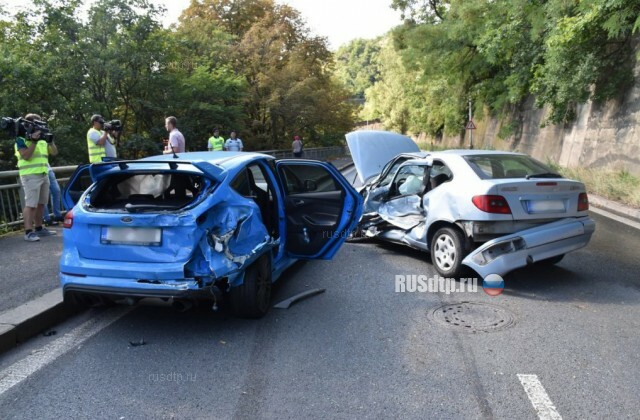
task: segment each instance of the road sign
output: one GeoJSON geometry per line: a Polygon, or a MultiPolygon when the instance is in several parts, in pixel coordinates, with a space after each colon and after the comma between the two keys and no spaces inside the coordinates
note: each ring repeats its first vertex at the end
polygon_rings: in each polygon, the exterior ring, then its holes
{"type": "Polygon", "coordinates": [[[476,129],[476,127],[473,121],[474,120],[469,120],[468,124],[466,125],[466,129],[468,130],[472,130],[476,129]]]}

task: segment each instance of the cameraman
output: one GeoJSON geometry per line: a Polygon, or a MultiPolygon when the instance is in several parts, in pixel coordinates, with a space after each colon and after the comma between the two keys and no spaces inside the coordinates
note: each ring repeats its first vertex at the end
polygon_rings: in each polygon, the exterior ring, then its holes
{"type": "Polygon", "coordinates": [[[89,163],[101,162],[103,157],[116,157],[115,141],[114,137],[110,137],[109,133],[103,130],[105,121],[101,115],[97,114],[91,117],[92,128],[89,129],[87,133],[87,139],[89,163]]]}
{"type": "MultiPolygon", "coordinates": [[[[56,231],[50,231],[42,226],[44,206],[49,200],[48,154],[55,155],[59,152],[51,137],[49,142],[40,139],[41,131],[33,131],[28,138],[16,137],[15,152],[18,162],[19,173],[24,192],[25,204],[23,211],[25,234],[24,240],[31,242],[39,241],[41,237],[55,235],[56,231]]],[[[28,114],[25,118],[29,122],[42,121],[41,117],[36,114],[28,114]]]]}

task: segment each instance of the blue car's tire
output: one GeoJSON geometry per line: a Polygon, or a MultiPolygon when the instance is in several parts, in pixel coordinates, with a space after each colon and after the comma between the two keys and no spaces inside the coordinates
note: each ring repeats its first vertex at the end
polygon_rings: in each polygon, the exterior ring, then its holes
{"type": "Polygon", "coordinates": [[[244,318],[260,318],[266,314],[270,307],[272,284],[271,269],[270,258],[265,254],[246,269],[243,284],[230,290],[230,301],[233,312],[236,316],[244,318]]]}

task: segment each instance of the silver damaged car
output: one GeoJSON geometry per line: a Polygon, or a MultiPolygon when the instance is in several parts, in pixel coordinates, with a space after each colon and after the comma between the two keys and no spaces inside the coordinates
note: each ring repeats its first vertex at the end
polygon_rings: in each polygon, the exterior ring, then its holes
{"type": "Polygon", "coordinates": [[[534,263],[555,264],[567,253],[587,245],[595,229],[595,224],[588,214],[589,204],[585,186],[580,182],[563,178],[545,165],[524,154],[499,151],[469,150],[451,150],[440,152],[424,152],[408,137],[393,133],[378,131],[356,131],[346,136],[360,183],[360,192],[364,199],[363,215],[356,231],[357,236],[378,238],[428,252],[437,271],[442,277],[460,277],[467,266],[484,278],[490,274],[504,275],[511,271],[534,263]]]}

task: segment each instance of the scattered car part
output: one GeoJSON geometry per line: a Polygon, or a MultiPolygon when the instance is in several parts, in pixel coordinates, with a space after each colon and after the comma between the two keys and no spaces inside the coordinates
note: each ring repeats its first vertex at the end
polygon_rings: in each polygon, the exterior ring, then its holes
{"type": "Polygon", "coordinates": [[[325,289],[314,289],[305,291],[291,297],[274,305],[274,308],[283,309],[287,309],[294,304],[300,301],[308,298],[325,292],[325,289]]]}

